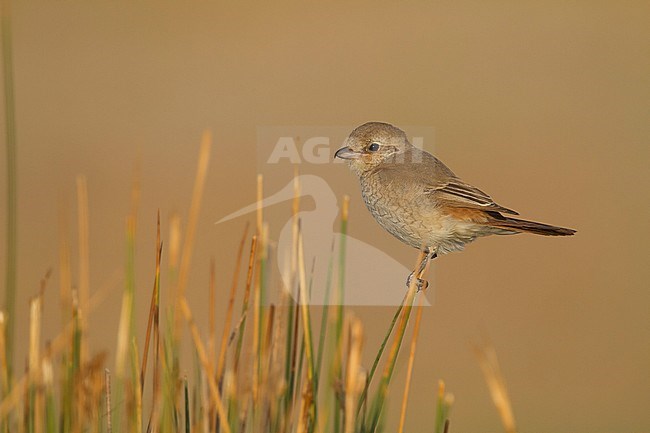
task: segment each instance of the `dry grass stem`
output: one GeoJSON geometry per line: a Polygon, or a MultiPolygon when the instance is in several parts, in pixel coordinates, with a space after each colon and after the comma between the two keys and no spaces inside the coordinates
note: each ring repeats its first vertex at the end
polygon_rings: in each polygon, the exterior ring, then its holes
{"type": "Polygon", "coordinates": [[[498,411],[501,421],[506,433],[516,433],[516,426],[513,412],[504,377],[501,372],[495,349],[491,344],[488,343],[474,346],[474,351],[477,357],[489,389],[492,400],[498,411]]]}
{"type": "Polygon", "coordinates": [[[307,292],[307,285],[304,260],[303,241],[302,231],[299,229],[298,246],[298,265],[300,285],[300,300],[302,317],[303,333],[303,337],[305,340],[305,347],[307,366],[307,377],[310,387],[310,392],[314,390],[313,384],[314,376],[314,360],[312,338],[310,326],[311,321],[309,311],[309,296],[307,292]]]}
{"type": "Polygon", "coordinates": [[[251,242],[251,246],[249,256],[246,284],[242,305],[242,309],[239,322],[233,331],[233,339],[236,332],[238,335],[238,339],[233,361],[233,370],[235,374],[238,371],[244,332],[246,325],[246,320],[248,313],[250,298],[250,291],[253,277],[255,262],[257,247],[257,236],[253,235],[251,242]]]}
{"type": "Polygon", "coordinates": [[[412,376],[418,337],[421,319],[422,317],[424,296],[421,294],[416,314],[416,318],[413,331],[409,356],[406,379],[402,403],[398,433],[403,433],[404,429],[410,385],[412,376]]]}
{"type": "Polygon", "coordinates": [[[221,427],[225,433],[231,433],[230,427],[227,422],[227,416],[219,390],[215,380],[213,369],[209,362],[205,348],[200,338],[200,335],[193,318],[188,304],[185,298],[180,299],[180,307],[190,329],[194,344],[201,363],[206,375],[213,402],[216,406],[219,417],[221,427]]]}
{"type": "Polygon", "coordinates": [[[43,414],[44,405],[42,399],[42,378],[40,366],[41,365],[40,352],[40,341],[42,314],[42,294],[39,294],[30,301],[29,356],[28,354],[29,364],[29,370],[31,374],[30,382],[31,388],[30,392],[33,393],[32,400],[34,404],[32,411],[34,433],[41,433],[43,429],[42,423],[44,412],[43,414]]]}
{"type": "Polygon", "coordinates": [[[364,377],[361,364],[363,343],[363,331],[361,322],[355,318],[350,319],[349,334],[349,352],[347,360],[345,390],[345,433],[353,433],[356,421],[356,405],[360,394],[364,385],[364,377]]]}
{"type": "Polygon", "coordinates": [[[208,357],[212,365],[216,365],[216,289],[216,266],[214,257],[212,257],[210,261],[209,270],[208,299],[208,357]]]}
{"type": "MultiPolygon", "coordinates": [[[[160,219],[160,213],[158,210],[157,219],[156,242],[155,265],[155,270],[153,286],[146,332],[140,376],[140,389],[143,393],[147,367],[150,341],[152,330],[154,334],[154,352],[158,352],[158,340],[159,342],[158,328],[160,288],[160,273],[162,253],[162,249],[160,219]]],[[[157,356],[153,361],[157,366],[157,356]]]]}
{"type": "Polygon", "coordinates": [[[107,429],[107,433],[112,433],[112,421],[111,390],[111,377],[109,369],[105,369],[105,399],[106,415],[107,429]]]}
{"type": "MultiPolygon", "coordinates": [[[[78,231],[79,265],[79,299],[80,305],[87,305],[89,300],[89,224],[88,201],[87,182],[85,176],[79,175],[76,180],[77,186],[77,199],[78,231]]],[[[86,321],[82,318],[81,324],[82,334],[82,360],[86,360],[85,353],[87,350],[85,341],[88,330],[86,321]]]]}
{"type": "Polygon", "coordinates": [[[185,291],[189,274],[195,235],[206,177],[208,168],[212,141],[212,135],[210,131],[206,130],[203,134],[201,142],[195,180],[189,213],[187,229],[183,245],[177,285],[174,320],[176,321],[175,332],[175,338],[177,341],[180,336],[180,319],[177,314],[181,299],[185,297],[185,291]]]}
{"type": "MultiPolygon", "coordinates": [[[[239,276],[245,243],[245,241],[248,235],[249,226],[248,222],[245,226],[241,240],[239,245],[231,289],[229,295],[228,304],[224,321],[224,325],[221,339],[220,348],[217,366],[217,376],[221,382],[225,365],[226,353],[228,342],[228,335],[230,334],[236,291],[239,280],[239,276]]],[[[252,273],[251,263],[249,261],[249,274],[252,273]]],[[[250,249],[254,249],[253,245],[250,249]]]]}

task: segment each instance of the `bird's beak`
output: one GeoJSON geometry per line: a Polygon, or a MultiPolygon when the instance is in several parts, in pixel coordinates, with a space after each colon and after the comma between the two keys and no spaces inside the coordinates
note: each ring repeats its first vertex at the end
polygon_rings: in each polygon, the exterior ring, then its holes
{"type": "Polygon", "coordinates": [[[335,156],[336,157],[347,160],[356,159],[360,158],[362,154],[358,152],[352,150],[347,146],[345,146],[336,151],[335,156]]]}

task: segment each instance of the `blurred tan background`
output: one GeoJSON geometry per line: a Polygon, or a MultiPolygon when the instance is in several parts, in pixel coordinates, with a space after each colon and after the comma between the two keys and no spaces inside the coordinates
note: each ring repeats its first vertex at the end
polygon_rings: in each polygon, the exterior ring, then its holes
{"type": "MultiPolygon", "coordinates": [[[[371,120],[435,128],[435,153],[460,176],[531,219],[576,228],[579,234],[567,240],[524,236],[481,239],[461,253],[441,257],[434,265],[435,306],[425,311],[416,362],[407,430],[429,432],[437,382],[441,377],[457,399],[451,413],[451,431],[482,432],[502,429],[470,346],[487,334],[496,347],[522,432],[650,432],[650,269],[648,265],[650,206],[650,8],[647,2],[448,2],[266,4],[201,2],[14,2],[13,23],[18,138],[19,208],[19,360],[25,359],[26,304],[48,267],[55,270],[46,293],[47,339],[58,333],[58,215],[61,204],[67,208],[70,228],[75,229],[75,175],[87,175],[90,196],[91,290],[96,291],[124,262],[124,225],[135,162],[141,160],[141,188],[137,261],[139,325],[142,331],[152,277],[156,209],[161,208],[164,226],[174,211],[186,216],[202,129],[212,128],[215,142],[197,239],[189,297],[196,313],[204,317],[209,259],[214,255],[223,278],[217,284],[223,294],[229,284],[244,219],[216,227],[214,221],[254,200],[258,127],[272,125],[355,125],[371,120]]],[[[412,263],[416,253],[382,231],[363,207],[356,180],[342,164],[319,168],[338,196],[351,194],[350,234],[389,251],[404,263],[412,263]]],[[[114,347],[121,292],[115,290],[92,318],[93,349],[114,347]]],[[[394,308],[353,308],[366,324],[366,354],[375,352],[394,308]]],[[[392,398],[400,398],[406,365],[401,362],[392,398]]],[[[397,413],[389,413],[387,432],[397,426],[397,413]]],[[[271,212],[289,212],[289,205],[280,205],[271,212]]]]}

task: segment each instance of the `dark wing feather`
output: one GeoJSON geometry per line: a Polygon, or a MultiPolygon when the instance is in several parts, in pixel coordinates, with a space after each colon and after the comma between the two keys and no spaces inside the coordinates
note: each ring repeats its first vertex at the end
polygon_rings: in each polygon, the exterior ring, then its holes
{"type": "Polygon", "coordinates": [[[506,208],[495,203],[491,197],[482,191],[468,184],[457,178],[453,178],[440,185],[430,188],[428,192],[435,194],[437,200],[441,200],[446,204],[453,207],[464,207],[476,209],[482,209],[488,211],[502,212],[507,214],[518,215],[516,211],[506,208]]]}

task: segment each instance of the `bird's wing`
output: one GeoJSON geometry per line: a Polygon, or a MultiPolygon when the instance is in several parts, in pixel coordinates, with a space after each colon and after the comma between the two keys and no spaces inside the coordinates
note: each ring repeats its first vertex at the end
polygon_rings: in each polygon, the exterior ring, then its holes
{"type": "Polygon", "coordinates": [[[501,212],[514,215],[519,215],[516,211],[506,208],[495,203],[491,197],[479,189],[468,184],[455,176],[437,185],[427,188],[427,192],[435,196],[436,200],[443,201],[446,205],[454,207],[461,207],[501,212]]]}

